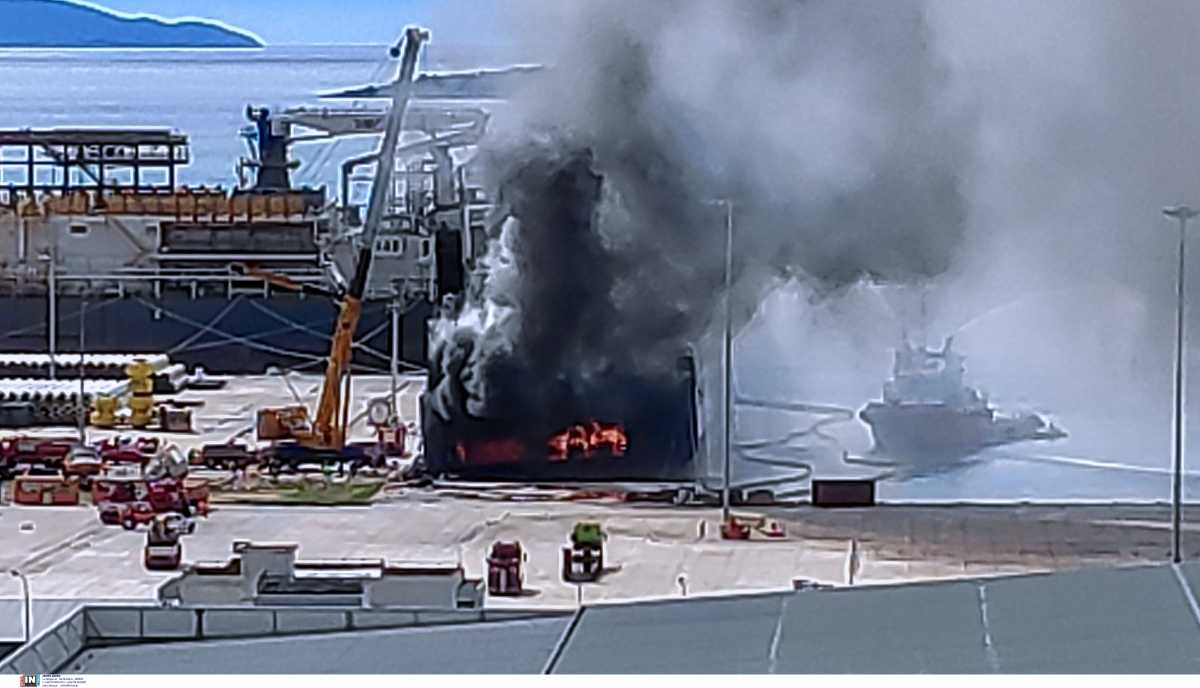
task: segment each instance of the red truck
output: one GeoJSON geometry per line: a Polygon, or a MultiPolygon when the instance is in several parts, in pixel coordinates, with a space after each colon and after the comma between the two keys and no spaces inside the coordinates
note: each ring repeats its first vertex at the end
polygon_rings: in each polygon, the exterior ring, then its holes
{"type": "Polygon", "coordinates": [[[153,521],[156,515],[174,513],[206,516],[209,511],[209,495],[207,481],[187,479],[182,481],[170,478],[152,481],[137,477],[125,478],[106,477],[94,479],[92,486],[93,501],[97,508],[101,522],[110,525],[121,525],[129,530],[153,521]]]}
{"type": "Polygon", "coordinates": [[[108,463],[125,463],[136,464],[144,466],[157,456],[161,445],[157,438],[145,437],[132,438],[128,437],[115,437],[103,441],[96,446],[102,460],[108,463]]]}
{"type": "Polygon", "coordinates": [[[122,525],[131,530],[140,524],[149,522],[153,517],[155,512],[148,500],[149,490],[144,480],[134,477],[123,478],[113,477],[94,478],[92,485],[92,498],[98,512],[101,522],[107,525],[122,525]]]}
{"type": "Polygon", "coordinates": [[[67,437],[51,437],[47,438],[24,436],[17,436],[0,439],[0,467],[8,474],[16,474],[18,464],[25,464],[43,466],[50,468],[60,468],[70,452],[79,445],[78,439],[67,437]]]}
{"type": "Polygon", "coordinates": [[[208,484],[206,480],[165,478],[148,482],[148,500],[157,513],[169,513],[173,512],[185,514],[207,515],[209,496],[208,484]]]}

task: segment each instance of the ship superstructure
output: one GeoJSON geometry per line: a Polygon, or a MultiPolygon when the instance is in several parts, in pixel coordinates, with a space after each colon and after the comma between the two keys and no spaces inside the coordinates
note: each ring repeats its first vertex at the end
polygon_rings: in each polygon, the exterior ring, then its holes
{"type": "Polygon", "coordinates": [[[966,457],[987,447],[1031,440],[1048,440],[1064,437],[1066,433],[1036,414],[1002,415],[992,408],[984,394],[964,383],[965,357],[952,348],[952,338],[947,338],[939,351],[922,346],[913,346],[905,336],[895,351],[892,378],[884,384],[882,400],[870,403],[860,411],[860,418],[870,427],[876,452],[895,458],[921,461],[966,457]]]}

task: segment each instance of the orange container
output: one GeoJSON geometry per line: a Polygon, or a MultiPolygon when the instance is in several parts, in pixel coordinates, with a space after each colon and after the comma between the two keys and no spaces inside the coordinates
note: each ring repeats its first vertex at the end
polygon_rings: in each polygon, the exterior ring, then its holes
{"type": "Polygon", "coordinates": [[[54,476],[19,476],[14,483],[13,502],[20,505],[73,506],[80,504],[80,489],[78,480],[74,478],[66,478],[54,476]]]}

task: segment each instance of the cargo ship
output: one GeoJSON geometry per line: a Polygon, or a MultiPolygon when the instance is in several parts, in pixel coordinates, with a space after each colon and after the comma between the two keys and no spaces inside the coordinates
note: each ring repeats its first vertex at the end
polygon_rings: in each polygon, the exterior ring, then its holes
{"type": "Polygon", "coordinates": [[[952,349],[952,338],[947,338],[940,350],[931,350],[924,346],[914,346],[905,338],[895,352],[892,380],[885,382],[882,401],[869,402],[858,415],[870,428],[876,453],[895,459],[923,462],[963,458],[990,447],[1026,441],[1042,441],[1063,438],[1067,433],[1035,413],[1007,414],[998,413],[978,390],[964,384],[964,357],[952,349]]]}
{"type": "MultiPolygon", "coordinates": [[[[304,284],[335,292],[353,272],[365,207],[352,201],[354,188],[374,166],[374,155],[344,161],[337,190],[293,186],[291,176],[300,163],[289,156],[293,142],[379,134],[386,112],[383,107],[247,108],[244,135],[250,147],[230,188],[183,187],[176,182],[191,156],[187,134],[166,128],[69,128],[0,130],[0,352],[77,352],[81,333],[91,353],[166,353],[175,361],[217,373],[263,374],[269,368],[319,370],[327,353],[338,304],[296,288],[304,284]],[[280,276],[273,284],[238,271],[246,265],[280,276]]],[[[469,154],[486,129],[490,115],[470,99],[493,96],[500,70],[421,75],[404,119],[404,136],[383,221],[378,234],[354,357],[355,370],[383,372],[390,368],[393,313],[397,313],[399,358],[410,366],[425,366],[427,342],[426,323],[441,298],[461,291],[483,239],[491,206],[470,173],[469,154]]],[[[367,88],[329,96],[378,97],[367,88]]]]}

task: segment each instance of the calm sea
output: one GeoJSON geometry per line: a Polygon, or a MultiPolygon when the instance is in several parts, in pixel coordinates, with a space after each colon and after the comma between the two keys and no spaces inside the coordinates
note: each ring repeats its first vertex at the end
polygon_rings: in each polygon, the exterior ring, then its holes
{"type": "MultiPolygon", "coordinates": [[[[321,101],[316,94],[346,87],[391,79],[397,62],[388,59],[386,46],[281,46],[255,50],[61,50],[0,51],[0,128],[71,126],[125,127],[171,127],[190,136],[193,163],[181,172],[183,183],[232,186],[237,159],[247,152],[238,131],[247,124],[245,106],[348,105],[348,101],[321,101]]],[[[304,163],[296,176],[299,182],[336,185],[338,161],[371,149],[370,138],[339,142],[333,152],[321,152],[331,144],[299,145],[294,153],[304,163]]],[[[489,56],[432,44],[422,59],[427,69],[458,69],[484,66],[489,56]]]]}

